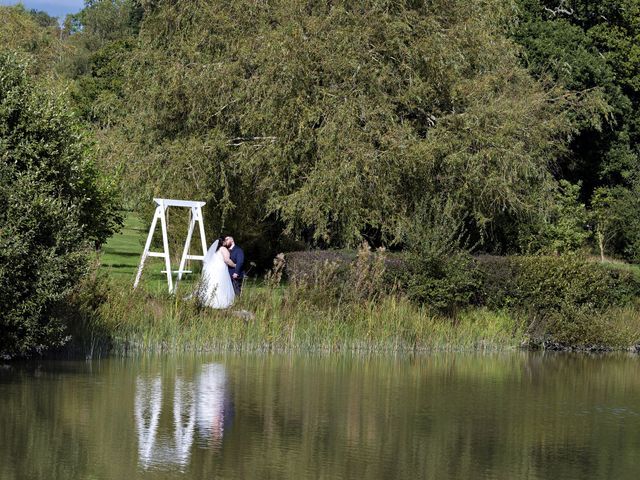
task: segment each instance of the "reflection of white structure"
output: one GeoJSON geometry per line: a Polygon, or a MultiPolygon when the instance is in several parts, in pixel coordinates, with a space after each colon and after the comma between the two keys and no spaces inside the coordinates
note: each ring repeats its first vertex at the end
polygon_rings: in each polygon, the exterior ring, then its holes
{"type": "Polygon", "coordinates": [[[221,440],[223,432],[225,385],[225,375],[224,366],[217,364],[208,364],[203,366],[195,384],[176,377],[174,384],[173,409],[173,439],[158,437],[158,429],[162,408],[162,382],[160,376],[149,378],[137,377],[134,414],[138,440],[139,463],[145,468],[154,465],[178,465],[182,467],[188,463],[194,438],[194,427],[196,423],[201,434],[208,439],[213,438],[218,444],[221,440]]]}
{"type": "Polygon", "coordinates": [[[216,444],[220,444],[223,434],[224,410],[225,382],[225,374],[224,367],[219,364],[208,364],[203,366],[198,379],[197,416],[197,424],[200,434],[208,440],[212,440],[216,444]]]}
{"type": "Polygon", "coordinates": [[[161,409],[161,401],[162,397],[161,386],[161,380],[159,376],[154,379],[145,379],[138,378],[136,384],[136,390],[134,410],[138,437],[138,448],[140,461],[145,467],[149,464],[154,450],[157,430],[161,409]]]}
{"type": "Polygon", "coordinates": [[[162,455],[168,459],[175,458],[175,462],[181,465],[185,465],[188,461],[190,456],[191,447],[193,443],[193,433],[195,421],[195,410],[196,406],[193,396],[193,384],[189,383],[183,386],[183,380],[179,377],[175,380],[174,395],[174,428],[175,450],[173,455],[169,451],[167,455],[162,455]],[[184,420],[185,412],[187,416],[186,424],[184,420]]]}

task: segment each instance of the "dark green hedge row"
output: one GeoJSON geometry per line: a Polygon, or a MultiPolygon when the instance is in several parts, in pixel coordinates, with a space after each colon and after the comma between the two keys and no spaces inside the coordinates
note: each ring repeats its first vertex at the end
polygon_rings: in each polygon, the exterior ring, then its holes
{"type": "Polygon", "coordinates": [[[344,268],[348,267],[356,258],[356,251],[334,250],[313,250],[311,251],[304,251],[290,252],[285,255],[285,272],[289,281],[313,281],[325,263],[335,263],[344,268]]]}
{"type": "Polygon", "coordinates": [[[485,305],[496,308],[511,307],[534,309],[540,312],[546,312],[558,310],[569,304],[599,311],[610,307],[624,305],[640,294],[640,280],[632,272],[589,261],[573,256],[515,256],[511,257],[481,256],[476,258],[476,264],[483,278],[480,300],[485,305]]]}
{"type": "MultiPolygon", "coordinates": [[[[438,279],[431,279],[423,272],[415,271],[417,267],[398,254],[386,254],[385,259],[386,275],[402,287],[410,286],[415,290],[417,277],[426,287],[433,284],[431,297],[425,291],[418,297],[446,312],[447,302],[459,301],[459,295],[454,298],[451,292],[460,290],[459,285],[464,284],[466,290],[473,288],[471,294],[464,297],[468,305],[487,306],[491,308],[512,308],[534,312],[543,316],[548,313],[561,310],[568,305],[599,311],[615,306],[624,305],[640,295],[640,279],[631,272],[614,268],[574,256],[517,256],[505,257],[485,255],[471,257],[470,261],[457,263],[463,271],[448,268],[438,279]],[[472,280],[465,282],[460,281],[465,276],[472,280]]],[[[286,274],[289,279],[295,281],[313,281],[326,263],[332,263],[346,271],[356,258],[356,253],[352,251],[306,251],[286,253],[286,274]]]]}

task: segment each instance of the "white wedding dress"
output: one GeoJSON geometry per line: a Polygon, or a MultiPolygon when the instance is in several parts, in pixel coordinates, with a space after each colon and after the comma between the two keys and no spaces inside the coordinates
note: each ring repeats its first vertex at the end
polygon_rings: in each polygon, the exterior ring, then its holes
{"type": "Polygon", "coordinates": [[[226,308],[233,304],[235,295],[230,275],[228,269],[221,251],[217,249],[217,240],[210,248],[205,256],[201,282],[199,290],[199,297],[203,305],[213,308],[222,309],[226,308]]]}

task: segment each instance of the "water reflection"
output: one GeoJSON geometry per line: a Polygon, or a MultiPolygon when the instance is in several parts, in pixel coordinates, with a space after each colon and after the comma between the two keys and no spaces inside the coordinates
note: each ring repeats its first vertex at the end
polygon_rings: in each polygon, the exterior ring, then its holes
{"type": "Polygon", "coordinates": [[[211,445],[217,447],[221,446],[224,431],[225,415],[225,380],[226,382],[224,367],[220,364],[205,364],[198,378],[197,419],[196,418],[199,433],[206,442],[211,445]]]}
{"type": "Polygon", "coordinates": [[[116,358],[95,362],[36,362],[0,369],[0,480],[101,478],[158,480],[274,478],[285,479],[402,478],[546,479],[551,478],[636,479],[640,462],[640,356],[590,356],[508,352],[488,355],[456,354],[386,357],[240,355],[208,356],[116,358]]]}
{"type": "Polygon", "coordinates": [[[163,388],[161,375],[151,377],[137,376],[134,406],[134,413],[138,444],[138,460],[141,468],[175,466],[182,469],[189,463],[196,425],[198,435],[209,447],[218,448],[222,445],[222,438],[224,433],[225,421],[231,413],[226,393],[226,373],[222,364],[204,364],[195,381],[190,381],[179,375],[173,381],[173,412],[172,435],[160,435],[160,428],[163,405],[163,388]]]}
{"type": "Polygon", "coordinates": [[[138,446],[139,460],[142,465],[146,467],[150,463],[155,446],[162,401],[161,380],[159,376],[157,378],[150,380],[138,377],[136,383],[135,405],[134,409],[138,439],[138,446]]]}

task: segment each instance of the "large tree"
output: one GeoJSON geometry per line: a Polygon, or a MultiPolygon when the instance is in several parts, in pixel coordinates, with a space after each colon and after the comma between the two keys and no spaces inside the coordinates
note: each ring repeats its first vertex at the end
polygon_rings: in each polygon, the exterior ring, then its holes
{"type": "Polygon", "coordinates": [[[0,6],[0,48],[16,50],[27,52],[33,57],[32,71],[36,73],[51,72],[59,58],[69,52],[60,34],[60,28],[55,18],[49,17],[46,13],[33,10],[29,12],[22,5],[12,6],[0,6]]]}
{"type": "Polygon", "coordinates": [[[121,131],[126,141],[128,177],[147,187],[143,195],[158,194],[207,198],[218,229],[223,225],[250,237],[252,230],[262,236],[283,233],[322,245],[354,245],[363,235],[384,243],[402,242],[417,209],[436,204],[435,198],[446,197],[465,212],[469,230],[489,248],[506,226],[532,217],[552,199],[555,186],[549,172],[571,129],[567,113],[575,98],[531,78],[519,62],[517,46],[504,36],[510,5],[502,1],[355,1],[317,2],[297,0],[277,2],[169,1],[145,2],[147,9],[130,69],[129,102],[131,112],[121,131]]]}
{"type": "MultiPolygon", "coordinates": [[[[640,118],[638,114],[640,102],[640,0],[608,0],[595,2],[587,0],[518,0],[520,16],[518,22],[512,30],[514,37],[524,48],[523,58],[528,69],[537,77],[550,75],[569,90],[583,94],[598,94],[607,105],[597,115],[573,119],[577,130],[570,143],[569,148],[558,172],[559,176],[582,185],[581,199],[589,204],[597,191],[597,214],[602,215],[603,204],[619,210],[609,212],[610,217],[619,217],[620,209],[629,212],[636,208],[637,192],[640,188],[640,118]],[[603,196],[618,199],[614,202],[601,202],[603,196]]],[[[624,221],[614,233],[610,243],[616,253],[630,259],[640,259],[640,232],[637,221],[624,221]]]]}

